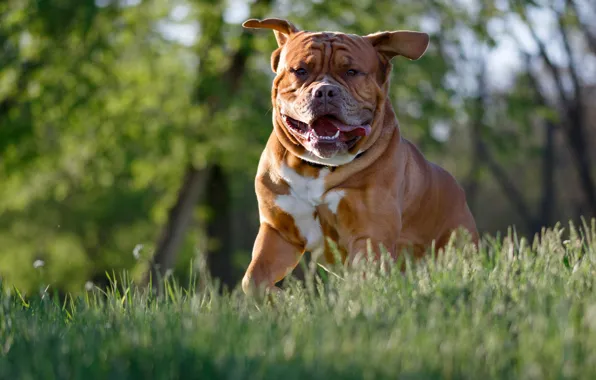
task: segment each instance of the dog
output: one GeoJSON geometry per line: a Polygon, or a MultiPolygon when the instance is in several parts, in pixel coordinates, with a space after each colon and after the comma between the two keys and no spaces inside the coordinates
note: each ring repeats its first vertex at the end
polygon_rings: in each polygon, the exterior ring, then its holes
{"type": "Polygon", "coordinates": [[[291,22],[281,19],[270,18],[262,20],[250,19],[243,23],[245,28],[273,30],[278,46],[271,56],[271,68],[276,75],[272,85],[273,129],[259,162],[255,183],[260,219],[260,227],[254,243],[251,261],[242,280],[242,290],[249,295],[258,289],[280,290],[275,286],[296,267],[305,251],[310,252],[316,260],[333,263],[334,259],[329,241],[334,242],[341,253],[341,260],[349,265],[367,253],[367,242],[371,243],[375,257],[379,257],[382,246],[396,259],[404,249],[410,249],[416,258],[423,256],[434,243],[437,250],[447,245],[452,233],[461,227],[469,232],[475,244],[478,240],[478,233],[463,190],[448,172],[427,160],[413,144],[401,136],[398,122],[388,95],[392,60],[396,55],[417,61],[425,52],[429,43],[429,34],[407,30],[380,32],[364,36],[332,32],[311,32],[298,30],[291,22]]]}

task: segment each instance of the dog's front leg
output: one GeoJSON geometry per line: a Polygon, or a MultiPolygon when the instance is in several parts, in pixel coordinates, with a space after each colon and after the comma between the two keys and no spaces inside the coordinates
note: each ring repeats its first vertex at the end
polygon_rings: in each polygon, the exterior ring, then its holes
{"type": "Polygon", "coordinates": [[[371,198],[359,193],[353,193],[340,202],[337,212],[337,219],[343,240],[347,249],[347,262],[351,265],[356,260],[364,258],[371,252],[374,259],[379,259],[381,255],[381,244],[390,255],[395,259],[397,255],[397,243],[401,229],[401,217],[397,207],[390,207],[392,203],[378,204],[367,203],[371,198]]]}
{"type": "Polygon", "coordinates": [[[388,238],[382,239],[371,235],[367,236],[363,236],[352,239],[348,246],[348,264],[353,265],[362,260],[368,258],[375,260],[381,259],[382,247],[390,254],[393,259],[396,259],[396,245],[393,238],[388,238]]]}
{"type": "Polygon", "coordinates": [[[275,284],[281,280],[295,268],[303,254],[303,248],[289,242],[275,229],[267,223],[262,223],[253,247],[252,258],[247,270],[242,281],[242,289],[247,294],[251,294],[256,290],[278,290],[275,284]]]}

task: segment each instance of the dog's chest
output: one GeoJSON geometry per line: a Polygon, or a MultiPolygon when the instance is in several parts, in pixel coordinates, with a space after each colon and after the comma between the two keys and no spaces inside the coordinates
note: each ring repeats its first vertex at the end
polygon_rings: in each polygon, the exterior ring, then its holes
{"type": "Polygon", "coordinates": [[[292,217],[296,226],[306,243],[305,249],[313,253],[324,249],[324,237],[319,216],[317,210],[319,206],[326,205],[334,215],[336,214],[340,202],[345,194],[343,190],[335,190],[325,191],[325,178],[329,173],[328,169],[321,169],[317,177],[313,177],[303,176],[287,166],[283,165],[281,168],[281,176],[288,184],[290,188],[289,194],[283,195],[278,195],[275,202],[277,206],[292,217]]]}

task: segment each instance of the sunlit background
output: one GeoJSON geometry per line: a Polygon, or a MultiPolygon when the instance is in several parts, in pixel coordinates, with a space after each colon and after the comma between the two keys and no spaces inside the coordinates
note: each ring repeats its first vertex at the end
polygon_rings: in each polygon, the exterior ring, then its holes
{"type": "Polygon", "coordinates": [[[4,284],[31,293],[46,285],[62,292],[84,292],[86,288],[107,284],[107,274],[128,271],[139,283],[147,279],[150,267],[158,275],[172,275],[184,282],[192,270],[234,288],[249,260],[258,220],[253,184],[259,155],[271,130],[270,92],[272,77],[268,58],[276,45],[271,31],[244,31],[240,24],[248,18],[285,17],[302,29],[339,31],[366,34],[381,30],[412,29],[430,33],[432,42],[425,56],[417,62],[395,58],[391,90],[403,136],[415,142],[428,158],[451,171],[465,188],[481,234],[496,234],[513,225],[517,232],[531,237],[545,227],[596,216],[596,3],[589,0],[551,1],[397,0],[326,1],[276,0],[187,1],[143,0],[7,0],[0,3],[0,276],[4,284]]]}

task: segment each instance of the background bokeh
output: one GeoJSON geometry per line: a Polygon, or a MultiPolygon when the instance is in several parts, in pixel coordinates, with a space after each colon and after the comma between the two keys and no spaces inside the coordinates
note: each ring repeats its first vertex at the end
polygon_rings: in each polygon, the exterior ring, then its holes
{"type": "Polygon", "coordinates": [[[244,31],[240,25],[247,17],[285,17],[304,30],[337,30],[365,34],[382,30],[417,29],[431,34],[431,47],[419,62],[395,58],[391,92],[404,136],[417,144],[428,158],[450,170],[465,188],[481,233],[495,234],[514,225],[519,234],[531,236],[545,226],[596,216],[596,3],[590,0],[541,1],[487,0],[362,0],[358,1],[256,0],[203,1],[161,0],[5,0],[0,3],[0,277],[6,286],[15,286],[28,295],[47,285],[63,292],[81,292],[91,285],[105,286],[107,274],[127,270],[141,283],[152,267],[159,276],[170,272],[184,282],[192,269],[232,287],[237,284],[249,260],[258,220],[253,184],[259,155],[271,130],[270,86],[273,77],[268,57],[276,45],[271,31],[244,31]]]}

